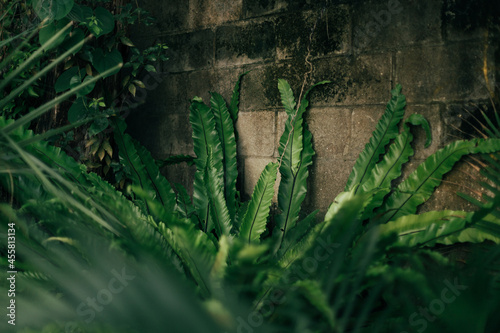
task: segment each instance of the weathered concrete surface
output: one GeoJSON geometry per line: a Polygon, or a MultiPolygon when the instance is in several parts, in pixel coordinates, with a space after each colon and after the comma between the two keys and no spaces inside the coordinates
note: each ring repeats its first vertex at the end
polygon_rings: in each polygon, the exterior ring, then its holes
{"type": "MultiPolygon", "coordinates": [[[[157,41],[168,43],[170,60],[164,65],[160,83],[156,90],[147,90],[147,103],[130,116],[130,132],[161,158],[176,154],[192,154],[190,126],[187,120],[190,99],[199,95],[208,104],[211,90],[220,92],[228,101],[239,74],[250,71],[241,81],[240,117],[238,121],[240,168],[244,175],[239,181],[244,195],[249,196],[264,166],[278,158],[278,147],[285,120],[277,84],[279,78],[288,80],[296,96],[314,82],[329,80],[330,84],[317,87],[310,95],[311,108],[304,116],[312,133],[316,153],[310,175],[306,210],[320,209],[323,214],[335,196],[342,190],[357,157],[368,141],[391,96],[390,91],[397,83],[401,83],[408,102],[406,118],[413,113],[423,114],[429,120],[433,138],[433,144],[424,150],[424,133],[420,128],[413,129],[415,153],[411,163],[404,170],[405,176],[428,156],[456,138],[469,138],[475,130],[471,123],[482,107],[492,109],[489,97],[498,81],[500,18],[500,2],[487,0],[352,0],[194,0],[170,1],[142,0],[143,4],[160,18],[153,27],[132,31],[132,40],[142,47],[157,41]]],[[[445,182],[423,209],[467,207],[458,199],[454,192],[474,187],[472,176],[476,171],[464,162],[458,170],[445,178],[445,182]]],[[[194,173],[192,168],[180,165],[164,169],[172,182],[180,182],[189,187],[194,173]]]]}
{"type": "Polygon", "coordinates": [[[274,136],[275,138],[275,112],[271,111],[263,111],[259,112],[252,112],[240,113],[237,124],[236,129],[239,135],[239,139],[238,154],[242,156],[272,157],[274,153],[275,147],[274,136]]]}

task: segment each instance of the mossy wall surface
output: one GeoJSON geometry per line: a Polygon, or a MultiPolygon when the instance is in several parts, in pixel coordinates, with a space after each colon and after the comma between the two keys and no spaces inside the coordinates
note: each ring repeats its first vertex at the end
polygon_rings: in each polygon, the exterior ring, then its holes
{"type": "MultiPolygon", "coordinates": [[[[467,120],[480,107],[491,109],[490,96],[498,81],[500,2],[488,0],[382,0],[360,1],[308,0],[182,0],[174,1],[144,0],[139,3],[158,18],[153,27],[141,27],[131,33],[135,44],[145,47],[159,41],[169,45],[169,60],[154,78],[155,84],[148,86],[140,95],[147,102],[132,112],[128,119],[129,131],[152,151],[155,157],[162,158],[177,154],[194,154],[188,118],[189,99],[200,95],[208,104],[210,91],[220,92],[227,100],[239,74],[249,70],[241,85],[240,116],[238,122],[240,167],[244,175],[240,181],[244,193],[250,194],[264,166],[277,158],[278,145],[285,119],[277,86],[278,78],[287,79],[298,97],[307,72],[306,90],[311,83],[326,79],[333,82],[314,90],[306,120],[313,135],[316,154],[311,173],[307,206],[324,211],[344,186],[355,160],[369,138],[390,97],[390,91],[396,83],[401,83],[408,102],[407,114],[422,113],[431,123],[434,142],[430,148],[423,149],[423,137],[416,141],[416,155],[407,169],[406,174],[430,154],[457,137],[469,137],[461,131],[473,131],[467,120]]],[[[467,163],[463,163],[446,180],[424,209],[441,208],[461,208],[465,205],[453,193],[475,186],[471,176],[478,173],[467,163]]],[[[164,169],[170,181],[190,185],[195,170],[182,164],[164,169]]]]}

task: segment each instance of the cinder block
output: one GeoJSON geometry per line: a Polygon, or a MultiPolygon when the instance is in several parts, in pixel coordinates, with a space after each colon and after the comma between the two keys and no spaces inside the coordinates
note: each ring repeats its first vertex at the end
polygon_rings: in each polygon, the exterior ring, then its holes
{"type": "Polygon", "coordinates": [[[181,154],[194,156],[191,126],[189,122],[189,114],[169,114],[163,116],[157,126],[159,127],[153,131],[157,134],[158,147],[157,150],[162,156],[169,155],[167,156],[181,154]]]}
{"type": "MultiPolygon", "coordinates": [[[[240,96],[239,111],[250,111],[262,109],[268,109],[267,105],[263,104],[258,108],[253,107],[249,108],[248,106],[258,102],[262,102],[259,96],[253,97],[256,95],[249,96],[248,91],[259,79],[258,74],[254,73],[261,71],[260,65],[246,65],[246,66],[231,68],[217,68],[214,70],[215,74],[214,90],[223,96],[225,100],[229,103],[231,99],[235,85],[240,75],[248,71],[251,71],[243,76],[240,82],[240,96]]],[[[254,94],[262,93],[260,88],[255,87],[254,94]]]]}
{"type": "MultiPolygon", "coordinates": [[[[146,104],[143,109],[143,112],[151,113],[160,115],[168,113],[169,114],[186,114],[188,111],[189,105],[188,101],[190,97],[185,94],[187,93],[188,75],[185,73],[180,73],[176,74],[167,74],[159,77],[158,87],[153,90],[146,89],[147,93],[146,100],[146,104]]],[[[153,79],[147,80],[154,85],[157,80],[153,79]]]]}
{"type": "Polygon", "coordinates": [[[248,18],[266,16],[271,14],[275,14],[284,10],[287,6],[286,0],[267,0],[263,1],[247,0],[243,0],[243,14],[244,18],[248,18]]]}
{"type": "Polygon", "coordinates": [[[147,10],[154,19],[151,25],[147,26],[143,24],[144,20],[142,14],[140,19],[137,23],[137,25],[132,25],[129,30],[132,37],[139,37],[139,43],[141,38],[152,36],[158,36],[167,31],[171,33],[185,30],[189,28],[189,1],[165,1],[143,0],[139,2],[139,6],[144,9],[147,10]]]}
{"type": "Polygon", "coordinates": [[[227,22],[239,20],[242,16],[242,4],[243,0],[191,0],[189,3],[189,9],[188,24],[191,29],[198,29],[202,27],[212,26],[216,25],[217,26],[227,22]]]}
{"type": "Polygon", "coordinates": [[[388,53],[379,53],[381,54],[364,55],[357,57],[347,57],[341,56],[328,59],[319,59],[313,62],[313,73],[311,82],[319,82],[325,80],[331,81],[331,83],[317,87],[311,93],[311,103],[316,106],[344,105],[385,104],[390,98],[390,94],[392,75],[392,56],[388,53]]]}
{"type": "MultiPolygon", "coordinates": [[[[245,111],[252,111],[267,110],[280,106],[280,95],[277,87],[278,83],[278,78],[283,78],[277,71],[278,66],[271,64],[267,65],[249,66],[244,67],[245,70],[251,70],[244,78],[242,81],[240,95],[240,110],[245,111]]],[[[239,74],[244,68],[237,68],[239,74]]]]}
{"type": "Polygon", "coordinates": [[[188,118],[188,114],[166,114],[159,116],[150,116],[137,114],[127,118],[128,127],[127,131],[133,138],[137,140],[151,152],[154,158],[165,158],[172,155],[183,154],[189,154],[193,155],[193,145],[191,137],[192,132],[188,118]]]}
{"type": "Polygon", "coordinates": [[[280,13],[302,11],[314,9],[318,11],[322,10],[331,6],[334,6],[339,3],[349,3],[351,0],[336,0],[334,1],[324,0],[263,0],[259,1],[251,0],[244,0],[243,5],[245,18],[258,17],[273,15],[280,13]]]}
{"type": "Polygon", "coordinates": [[[491,30],[491,26],[498,26],[500,14],[500,3],[497,1],[483,0],[445,0],[443,12],[443,31],[447,40],[456,41],[474,39],[483,39],[488,30],[491,30]]]}
{"type": "Polygon", "coordinates": [[[275,45],[275,27],[273,22],[269,21],[251,22],[235,25],[237,24],[221,26],[216,29],[216,67],[235,66],[240,66],[246,64],[268,61],[275,59],[276,50],[275,45]]]}
{"type": "MultiPolygon", "coordinates": [[[[408,102],[417,103],[437,101],[446,102],[464,100],[488,99],[489,95],[486,86],[483,73],[484,63],[483,45],[478,43],[463,43],[443,46],[426,46],[398,51],[396,63],[396,81],[403,85],[408,102]]],[[[488,68],[493,68],[493,56],[490,51],[487,60],[488,68]]],[[[495,81],[492,70],[488,75],[490,87],[494,85],[495,81]]]]}
{"type": "Polygon", "coordinates": [[[338,194],[343,191],[347,180],[354,164],[354,160],[346,160],[342,158],[336,158],[332,159],[328,158],[316,158],[310,172],[310,185],[308,189],[308,195],[309,195],[312,208],[319,209],[323,217],[328,208],[338,194]]]}
{"type": "Polygon", "coordinates": [[[215,72],[212,70],[204,70],[200,71],[195,71],[188,74],[187,86],[187,97],[190,102],[195,96],[201,97],[206,105],[210,105],[210,97],[211,99],[210,91],[214,90],[216,79],[215,72]]]}
{"type": "Polygon", "coordinates": [[[172,35],[163,37],[163,41],[169,48],[166,53],[169,59],[165,64],[165,70],[172,72],[179,72],[195,70],[207,69],[213,66],[214,60],[214,32],[211,30],[200,30],[192,32],[172,35]]]}
{"type": "Polygon", "coordinates": [[[350,35],[350,20],[348,8],[342,5],[340,6],[332,6],[324,11],[307,11],[300,13],[295,12],[291,14],[281,16],[276,19],[277,55],[278,60],[297,59],[305,59],[309,47],[311,57],[323,56],[333,54],[337,54],[346,52],[348,48],[350,35]]]}
{"type": "Polygon", "coordinates": [[[385,110],[385,106],[379,105],[381,106],[372,106],[358,107],[354,108],[352,115],[352,136],[350,137],[347,155],[349,159],[357,159],[360,153],[364,150],[365,146],[369,141],[376,126],[379,120],[382,116],[385,110]]]}
{"type": "Polygon", "coordinates": [[[238,154],[241,156],[268,157],[272,157],[274,152],[275,124],[275,113],[271,111],[261,111],[259,112],[244,112],[240,113],[237,123],[237,129],[239,138],[238,149],[238,154]]]}
{"type": "Polygon", "coordinates": [[[306,120],[313,137],[314,148],[316,152],[317,158],[330,158],[341,157],[347,153],[348,146],[351,136],[351,110],[343,108],[312,108],[307,115],[306,120]]]}
{"type": "MultiPolygon", "coordinates": [[[[281,96],[278,87],[278,80],[283,79],[287,81],[293,91],[296,102],[298,102],[301,90],[304,83],[305,75],[309,70],[302,58],[298,60],[287,61],[271,66],[266,66],[262,78],[261,77],[264,94],[270,105],[281,109],[282,107],[281,96]]],[[[311,83],[310,77],[308,76],[304,86],[304,92],[310,87],[311,83]]]]}
{"type": "Polygon", "coordinates": [[[352,16],[353,18],[353,50],[355,54],[368,52],[375,50],[397,49],[407,45],[427,43],[436,43],[441,41],[441,16],[442,0],[434,1],[410,1],[388,0],[375,0],[371,1],[366,1],[352,6],[353,10],[352,16]]]}

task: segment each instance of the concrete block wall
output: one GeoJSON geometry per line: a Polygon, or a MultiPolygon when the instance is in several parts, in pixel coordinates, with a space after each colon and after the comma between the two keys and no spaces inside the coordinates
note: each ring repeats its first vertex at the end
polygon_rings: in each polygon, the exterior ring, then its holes
{"type": "MultiPolygon", "coordinates": [[[[288,80],[297,97],[308,72],[306,87],[321,80],[331,80],[331,84],[319,87],[312,92],[306,120],[312,132],[316,154],[311,172],[306,209],[319,209],[324,213],[331,202],[343,188],[356,158],[368,140],[390,97],[390,90],[400,82],[408,101],[407,114],[420,113],[430,119],[434,142],[430,148],[423,150],[422,132],[417,135],[415,156],[405,172],[409,172],[429,155],[458,136],[463,136],[461,129],[467,127],[465,120],[469,115],[464,109],[488,104],[498,79],[496,67],[500,59],[498,32],[500,5],[488,0],[373,0],[367,1],[307,0],[187,0],[171,1],[143,0],[139,3],[159,18],[153,27],[141,27],[132,32],[132,41],[145,47],[157,42],[167,43],[170,59],[161,69],[160,84],[155,90],[147,91],[146,103],[129,115],[129,131],[161,159],[176,154],[194,154],[189,121],[189,99],[199,95],[208,104],[210,91],[217,91],[229,100],[233,86],[239,74],[250,71],[242,80],[239,118],[238,123],[240,169],[244,175],[240,182],[244,193],[250,195],[264,165],[278,158],[278,145],[285,119],[277,86],[279,77],[288,80]]],[[[454,193],[465,188],[464,174],[476,172],[463,162],[424,209],[441,208],[461,208],[466,204],[457,199],[454,193]]],[[[164,170],[170,180],[189,186],[195,170],[178,164],[164,170]]]]}

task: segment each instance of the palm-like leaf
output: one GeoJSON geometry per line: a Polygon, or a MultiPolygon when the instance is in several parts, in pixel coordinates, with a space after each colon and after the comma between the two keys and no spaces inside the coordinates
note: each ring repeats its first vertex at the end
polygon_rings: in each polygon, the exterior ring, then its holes
{"type": "MultiPolygon", "coordinates": [[[[211,150],[209,152],[207,159],[207,164],[205,168],[204,181],[205,183],[211,217],[212,222],[216,233],[220,238],[222,235],[229,236],[232,226],[232,222],[229,213],[224,195],[224,189],[223,182],[220,178],[219,170],[214,163],[211,150]]],[[[207,232],[211,232],[211,230],[207,230],[207,232]]]]}
{"type": "Polygon", "coordinates": [[[233,90],[229,106],[229,109],[233,123],[237,123],[236,122],[238,118],[239,106],[240,88],[240,84],[242,77],[248,73],[250,72],[248,71],[239,75],[238,79],[233,90]]]}
{"type": "Polygon", "coordinates": [[[312,86],[304,95],[301,101],[300,107],[295,111],[296,104],[294,99],[292,90],[287,82],[283,80],[279,80],[278,87],[281,94],[282,103],[288,116],[287,120],[285,124],[285,129],[280,139],[279,151],[280,157],[280,166],[279,170],[281,175],[278,197],[278,206],[282,213],[276,217],[276,226],[273,232],[273,240],[274,244],[273,253],[277,254],[278,258],[284,253],[278,253],[286,237],[287,230],[295,224],[298,220],[302,202],[305,198],[307,190],[307,180],[309,173],[308,169],[312,162],[312,158],[315,153],[312,146],[312,135],[303,124],[303,115],[308,106],[308,94],[315,86],[327,83],[329,81],[322,81],[312,86]]]}
{"type": "Polygon", "coordinates": [[[216,127],[219,136],[223,158],[223,165],[225,196],[230,217],[234,218],[237,208],[236,195],[236,182],[238,174],[237,165],[235,131],[233,124],[233,121],[226,105],[226,103],[221,95],[213,92],[210,102],[212,111],[215,117],[216,127]]]}
{"type": "Polygon", "coordinates": [[[384,205],[377,211],[381,224],[396,219],[401,216],[415,213],[418,206],[423,203],[430,197],[434,190],[441,182],[442,178],[464,155],[480,153],[489,153],[500,150],[500,139],[492,139],[488,140],[480,139],[476,139],[468,141],[457,141],[446,146],[427,158],[406,180],[402,182],[386,201],[384,205]]]}
{"type": "Polygon", "coordinates": [[[398,84],[392,92],[392,97],[387,106],[384,114],[378,123],[369,142],[358,158],[346,184],[345,191],[348,191],[363,183],[379,159],[381,154],[384,153],[386,145],[398,135],[398,125],[404,114],[404,108],[406,104],[405,96],[401,94],[402,87],[398,84]]]}
{"type": "Polygon", "coordinates": [[[384,198],[390,191],[392,181],[401,176],[402,167],[409,159],[413,154],[413,149],[411,145],[413,138],[409,124],[416,125],[421,125],[426,131],[427,137],[426,148],[430,145],[432,140],[428,122],[423,116],[417,114],[413,114],[404,122],[404,131],[396,137],[393,143],[392,143],[380,162],[376,164],[367,177],[365,182],[360,186],[359,193],[373,193],[370,203],[365,209],[361,219],[364,220],[368,218],[372,215],[374,209],[382,205],[384,198]]]}
{"type": "MultiPolygon", "coordinates": [[[[121,120],[115,120],[115,140],[119,148],[119,154],[123,165],[125,165],[128,175],[131,179],[133,184],[147,193],[154,199],[157,199],[161,207],[163,207],[163,211],[169,212],[173,212],[176,202],[175,195],[168,181],[160,174],[159,169],[148,151],[142,146],[125,133],[125,123],[121,120]]],[[[145,213],[149,215],[152,213],[147,202],[145,202],[147,209],[145,213]]],[[[160,220],[165,220],[164,216],[158,215],[154,217],[160,220]]]]}
{"type": "Polygon", "coordinates": [[[213,165],[216,169],[216,178],[219,178],[219,183],[223,185],[223,158],[220,140],[216,128],[216,124],[214,116],[209,107],[197,100],[193,100],[190,109],[190,121],[193,132],[193,137],[194,151],[197,157],[195,161],[197,170],[195,174],[195,178],[193,186],[193,203],[197,210],[201,225],[206,232],[213,230],[214,226],[210,216],[208,196],[204,179],[209,151],[211,149],[213,153],[213,165]]]}
{"type": "Polygon", "coordinates": [[[250,243],[255,242],[259,242],[261,235],[265,230],[270,207],[274,193],[274,184],[276,180],[278,163],[270,163],[264,169],[256,185],[241,225],[239,237],[242,241],[250,243]]]}

